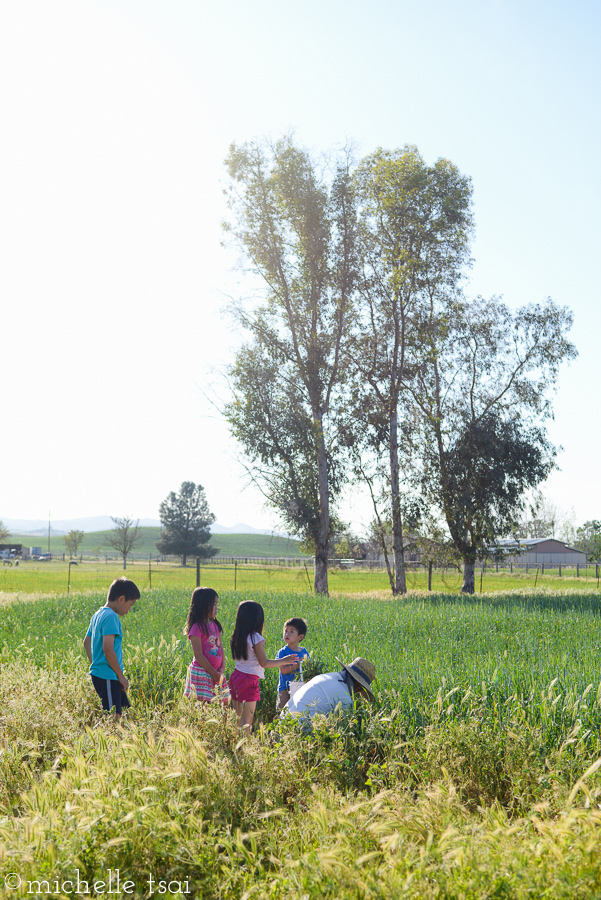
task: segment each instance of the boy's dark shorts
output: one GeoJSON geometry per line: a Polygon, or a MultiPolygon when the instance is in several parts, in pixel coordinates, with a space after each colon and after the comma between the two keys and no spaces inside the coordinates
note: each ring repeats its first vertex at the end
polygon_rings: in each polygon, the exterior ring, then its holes
{"type": "Polygon", "coordinates": [[[121,714],[122,710],[131,706],[126,693],[122,688],[118,680],[101,678],[92,674],[91,677],[94,687],[102,702],[102,706],[104,710],[109,711],[114,707],[117,714],[121,714]]]}

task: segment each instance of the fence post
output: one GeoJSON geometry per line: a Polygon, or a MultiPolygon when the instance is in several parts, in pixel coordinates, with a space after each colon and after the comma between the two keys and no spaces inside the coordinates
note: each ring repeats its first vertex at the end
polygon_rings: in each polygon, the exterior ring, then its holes
{"type": "Polygon", "coordinates": [[[577,573],[577,577],[579,577],[579,563],[576,564],[577,573]]]}
{"type": "Polygon", "coordinates": [[[237,588],[237,561],[234,561],[234,590],[238,589],[237,588]]]}
{"type": "Polygon", "coordinates": [[[432,591],[432,568],[433,566],[432,561],[429,561],[428,566],[428,591],[432,591]]]}
{"type": "Polygon", "coordinates": [[[200,587],[200,559],[198,556],[196,559],[196,588],[200,587]]]}
{"type": "Polygon", "coordinates": [[[558,572],[560,578],[562,574],[561,562],[559,562],[558,567],[558,572]]]}
{"type": "Polygon", "coordinates": [[[510,574],[513,574],[513,561],[510,561],[510,574]]]}
{"type": "Polygon", "coordinates": [[[545,562],[541,563],[541,575],[545,574],[544,573],[544,563],[545,562]]]}
{"type": "Polygon", "coordinates": [[[150,590],[152,586],[151,577],[152,579],[151,570],[151,560],[149,557],[149,588],[150,590]]]}

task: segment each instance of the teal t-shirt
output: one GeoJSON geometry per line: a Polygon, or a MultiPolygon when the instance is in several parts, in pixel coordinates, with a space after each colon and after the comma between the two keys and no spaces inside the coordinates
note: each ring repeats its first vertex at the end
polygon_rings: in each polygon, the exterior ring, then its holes
{"type": "Polygon", "coordinates": [[[115,635],[114,648],[121,670],[123,670],[122,647],[122,629],[119,616],[115,611],[105,606],[98,610],[92,617],[87,634],[92,637],[92,662],[90,666],[90,674],[105,679],[118,680],[116,673],[108,664],[103,649],[103,639],[105,635],[115,635]]]}

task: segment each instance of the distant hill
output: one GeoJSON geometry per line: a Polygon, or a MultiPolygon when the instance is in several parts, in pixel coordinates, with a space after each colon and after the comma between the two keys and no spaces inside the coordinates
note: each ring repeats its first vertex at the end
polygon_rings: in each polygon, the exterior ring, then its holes
{"type": "MultiPolygon", "coordinates": [[[[57,535],[62,536],[72,530],[82,530],[87,533],[95,533],[113,529],[113,523],[110,516],[97,516],[93,517],[51,521],[50,526],[51,535],[57,535]]],[[[33,520],[3,518],[3,523],[13,534],[28,535],[48,538],[48,521],[39,519],[33,520]]],[[[211,527],[211,533],[216,534],[235,534],[272,535],[272,531],[265,529],[261,529],[239,522],[232,526],[225,526],[215,522],[211,527]]],[[[138,524],[142,527],[160,527],[160,519],[140,519],[138,524]]],[[[287,535],[278,534],[279,538],[287,535]]]]}
{"type": "Polygon", "coordinates": [[[211,543],[219,547],[221,556],[262,557],[295,557],[305,555],[299,551],[300,541],[290,538],[260,534],[218,534],[213,537],[211,543]]]}
{"type": "MultiPolygon", "coordinates": [[[[294,557],[302,555],[299,550],[299,542],[293,539],[269,535],[252,534],[219,534],[212,537],[211,545],[219,547],[221,556],[263,557],[294,557]]],[[[84,555],[101,555],[105,553],[115,554],[107,541],[111,529],[92,532],[87,532],[78,552],[84,555]]],[[[160,531],[160,527],[141,527],[143,539],[135,551],[135,556],[157,554],[156,544],[160,531]]],[[[45,535],[20,534],[13,531],[11,541],[22,544],[27,547],[40,546],[43,553],[48,551],[47,531],[45,535]]],[[[61,554],[65,551],[62,535],[51,534],[50,543],[50,553],[61,554]]]]}

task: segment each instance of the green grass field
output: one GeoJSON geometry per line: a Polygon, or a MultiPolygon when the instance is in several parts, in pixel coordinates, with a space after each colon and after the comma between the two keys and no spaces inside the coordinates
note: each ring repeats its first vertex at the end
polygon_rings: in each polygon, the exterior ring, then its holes
{"type": "MultiPolygon", "coordinates": [[[[16,566],[0,566],[0,593],[17,593],[66,592],[70,577],[70,589],[76,591],[105,588],[113,578],[123,574],[122,564],[114,559],[107,561],[87,561],[71,567],[70,576],[68,562],[54,560],[43,562],[29,561],[16,566]]],[[[279,590],[304,593],[312,589],[313,570],[311,565],[223,565],[216,561],[201,567],[201,583],[213,586],[218,590],[279,590]]],[[[486,571],[482,578],[482,593],[512,590],[536,589],[546,587],[562,590],[600,590],[592,568],[587,576],[576,577],[575,570],[565,570],[560,578],[557,574],[517,571],[513,573],[486,571]]],[[[150,587],[194,587],[196,583],[196,568],[193,561],[186,569],[178,565],[137,560],[128,562],[127,573],[144,589],[150,587]]],[[[329,584],[331,593],[389,592],[389,581],[385,571],[358,567],[346,570],[332,565],[329,572],[329,584]]],[[[458,570],[434,571],[432,589],[438,592],[458,593],[461,587],[461,576],[458,570]]],[[[407,582],[409,590],[427,590],[427,573],[423,570],[408,570],[407,582]]],[[[476,580],[476,591],[480,593],[480,574],[476,580]]]]}
{"type": "Polygon", "coordinates": [[[243,742],[228,711],[212,706],[197,708],[181,697],[190,648],[183,632],[192,584],[149,588],[123,622],[125,662],[135,714],[124,732],[101,721],[81,645],[92,612],[104,603],[104,591],[34,598],[26,593],[0,601],[0,882],[15,888],[7,896],[74,896],[61,882],[74,877],[105,882],[118,867],[122,881],[131,878],[133,897],[152,897],[149,877],[173,886],[169,893],[211,900],[273,899],[290,893],[311,900],[383,900],[387,898],[544,898],[600,897],[601,885],[598,850],[601,833],[601,600],[596,588],[485,593],[471,598],[440,592],[387,600],[366,596],[320,598],[294,589],[250,591],[220,588],[220,615],[227,644],[240,599],[257,599],[265,606],[267,654],[280,648],[282,622],[291,615],[304,615],[309,625],[306,644],[318,669],[335,670],[337,660],[362,655],[377,663],[377,703],[319,722],[311,737],[273,719],[277,676],[271,670],[262,684],[255,735],[243,742]]]}

